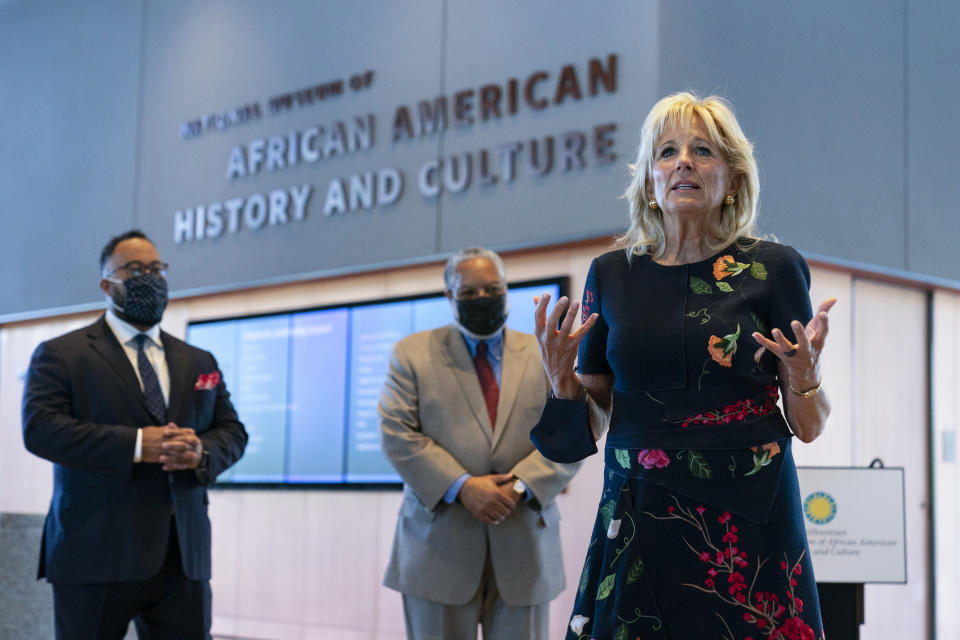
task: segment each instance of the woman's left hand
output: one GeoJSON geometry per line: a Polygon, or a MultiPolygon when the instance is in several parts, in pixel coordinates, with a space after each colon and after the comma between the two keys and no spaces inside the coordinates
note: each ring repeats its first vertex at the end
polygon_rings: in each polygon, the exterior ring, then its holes
{"type": "Polygon", "coordinates": [[[794,386],[804,388],[816,386],[820,382],[819,361],[828,331],[828,313],[838,300],[832,297],[822,302],[810,322],[804,327],[801,322],[794,320],[790,325],[798,342],[792,344],[778,327],[771,331],[773,340],[767,338],[757,331],[751,335],[761,346],[754,358],[758,362],[764,350],[768,350],[780,360],[794,386]]]}

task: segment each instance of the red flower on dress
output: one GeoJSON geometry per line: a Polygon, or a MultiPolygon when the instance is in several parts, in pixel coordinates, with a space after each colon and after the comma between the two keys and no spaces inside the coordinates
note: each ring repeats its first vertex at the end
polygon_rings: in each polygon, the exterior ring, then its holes
{"type": "Polygon", "coordinates": [[[581,303],[581,323],[585,323],[591,314],[591,310],[594,300],[594,295],[591,289],[585,289],[581,303]]]}
{"type": "Polygon", "coordinates": [[[815,640],[814,632],[811,627],[804,622],[800,617],[794,616],[786,620],[777,630],[782,636],[788,640],[815,640]]]}
{"type": "Polygon", "coordinates": [[[759,402],[751,398],[740,400],[717,409],[707,411],[682,419],[681,426],[686,427],[699,424],[717,425],[743,421],[749,418],[763,416],[777,411],[777,402],[779,395],[776,385],[768,385],[766,397],[759,402]]]}
{"type": "Polygon", "coordinates": [[[656,448],[651,450],[640,450],[638,454],[638,462],[646,469],[656,468],[661,469],[666,467],[671,463],[668,455],[662,450],[656,448]]]}
{"type": "MultiPolygon", "coordinates": [[[[743,574],[739,569],[748,565],[746,552],[741,551],[734,545],[737,541],[739,531],[730,512],[722,510],[716,521],[724,528],[723,540],[728,546],[720,550],[711,543],[708,531],[712,518],[707,518],[694,506],[685,507],[678,504],[676,508],[668,505],[667,511],[670,515],[662,518],[651,514],[646,514],[658,519],[680,519],[699,530],[705,542],[717,551],[715,561],[711,559],[711,551],[700,551],[688,542],[691,549],[708,567],[701,583],[685,583],[684,585],[718,597],[726,603],[743,609],[742,618],[748,624],[754,626],[761,636],[770,640],[824,640],[823,636],[815,637],[813,629],[800,617],[803,610],[803,601],[794,593],[798,583],[792,576],[800,573],[799,567],[804,554],[792,564],[785,553],[780,563],[780,569],[784,572],[788,587],[783,598],[773,591],[753,590],[756,576],[743,574]],[[726,589],[720,587],[725,577],[726,589]]],[[[767,561],[758,559],[758,568],[767,561]]]]}

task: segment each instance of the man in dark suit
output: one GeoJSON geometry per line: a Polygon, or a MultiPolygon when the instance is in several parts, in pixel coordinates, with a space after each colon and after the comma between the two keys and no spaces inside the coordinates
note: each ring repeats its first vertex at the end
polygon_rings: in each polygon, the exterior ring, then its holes
{"type": "Polygon", "coordinates": [[[207,485],[242,456],[247,440],[212,355],[176,339],[158,328],[167,302],[166,269],[155,246],[138,230],[112,238],[101,252],[101,287],[108,301],[107,313],[91,325],[38,345],[30,362],[23,400],[23,434],[27,450],[54,463],[54,490],[44,529],[38,573],[53,585],[57,640],[122,638],[132,618],[141,639],[207,640],[211,623],[210,565],[211,547],[207,485]]]}

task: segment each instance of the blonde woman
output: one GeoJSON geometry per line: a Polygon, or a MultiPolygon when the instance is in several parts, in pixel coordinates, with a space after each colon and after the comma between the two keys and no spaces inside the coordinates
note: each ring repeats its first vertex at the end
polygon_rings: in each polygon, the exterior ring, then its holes
{"type": "Polygon", "coordinates": [[[630,205],[630,226],[616,249],[593,260],[580,305],[562,298],[547,316],[548,295],[537,300],[536,331],[553,395],[531,437],[547,458],[570,463],[597,451],[595,443],[607,429],[604,489],[566,638],[694,638],[814,640],[824,637],[791,451],[792,435],[807,443],[822,433],[830,406],[820,375],[820,358],[828,328],[827,314],[836,299],[825,300],[814,315],[810,306],[808,265],[793,248],[756,238],[758,179],[752,148],[724,99],[680,93],[659,100],[645,120],[631,183],[625,195],[630,205]],[[583,324],[574,332],[573,319],[580,306],[583,324]],[[571,310],[556,331],[562,313],[571,310]],[[776,404],[782,396],[785,416],[776,404]]]}

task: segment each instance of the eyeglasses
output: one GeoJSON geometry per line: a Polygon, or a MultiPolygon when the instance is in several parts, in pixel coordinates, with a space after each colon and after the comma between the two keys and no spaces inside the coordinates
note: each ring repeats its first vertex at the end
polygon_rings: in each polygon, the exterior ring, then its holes
{"type": "Polygon", "coordinates": [[[131,261],[123,265],[117,267],[110,271],[107,276],[112,275],[118,271],[124,270],[133,277],[137,277],[148,273],[152,273],[161,277],[166,277],[169,264],[157,261],[147,264],[140,261],[131,261]]]}
{"type": "Polygon", "coordinates": [[[456,293],[456,298],[461,300],[474,299],[483,296],[494,296],[503,295],[506,291],[506,286],[500,282],[479,287],[467,287],[458,289],[456,293]]]}

